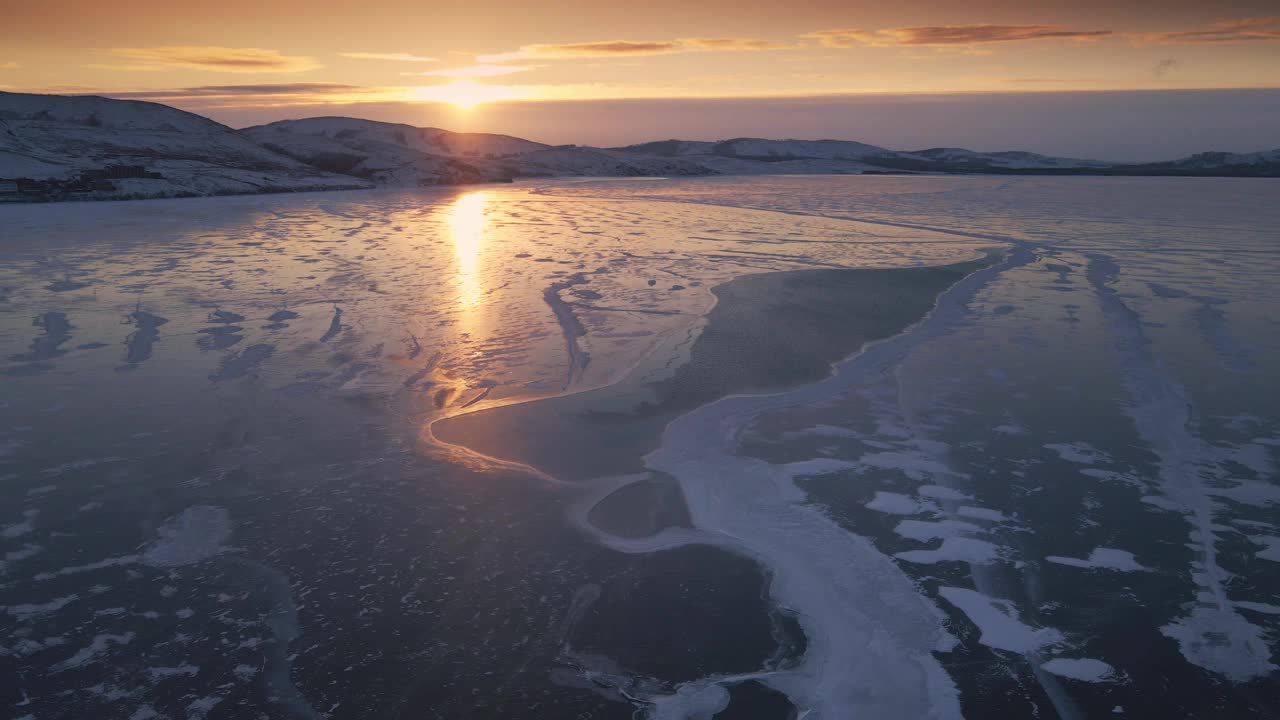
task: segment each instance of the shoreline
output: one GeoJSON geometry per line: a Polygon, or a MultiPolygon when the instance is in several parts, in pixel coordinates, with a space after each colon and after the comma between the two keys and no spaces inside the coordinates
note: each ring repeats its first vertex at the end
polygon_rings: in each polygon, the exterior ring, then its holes
{"type": "Polygon", "coordinates": [[[420,186],[375,185],[371,186],[357,184],[327,187],[276,188],[251,192],[238,192],[170,194],[42,199],[22,199],[0,200],[0,207],[147,201],[186,200],[347,192],[464,190],[542,181],[573,182],[660,180],[689,180],[706,178],[723,179],[772,177],[825,177],[838,178],[861,177],[877,178],[882,177],[898,178],[907,177],[936,178],[984,177],[1003,178],[1108,178],[1131,179],[1145,178],[1247,180],[1275,180],[1276,176],[1221,173],[1161,173],[1145,174],[1118,172],[1018,171],[996,172],[898,172],[887,171],[850,173],[800,173],[720,174],[657,176],[533,175],[505,180],[490,180],[462,183],[442,183],[420,186]]]}

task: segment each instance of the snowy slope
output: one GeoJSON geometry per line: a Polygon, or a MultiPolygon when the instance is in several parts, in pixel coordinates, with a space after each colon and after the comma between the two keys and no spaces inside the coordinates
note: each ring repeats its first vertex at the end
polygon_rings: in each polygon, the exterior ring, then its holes
{"type": "Polygon", "coordinates": [[[853,141],[825,140],[773,140],[758,138],[737,138],[718,142],[673,140],[652,142],[618,148],[613,151],[635,157],[650,156],[676,158],[697,164],[713,173],[735,175],[787,174],[855,174],[884,171],[886,162],[893,166],[904,161],[914,167],[928,162],[880,147],[853,141]]]}
{"type": "Polygon", "coordinates": [[[1138,172],[1161,174],[1202,174],[1208,172],[1225,175],[1280,177],[1280,149],[1253,153],[1204,152],[1169,162],[1127,166],[1138,172]]]}
{"type": "Polygon", "coordinates": [[[411,186],[455,182],[500,181],[520,177],[561,176],[622,176],[707,174],[708,170],[685,160],[644,156],[577,146],[552,146],[503,135],[475,133],[455,133],[444,130],[348,118],[315,118],[306,120],[284,121],[244,129],[241,134],[257,143],[323,169],[371,179],[381,185],[411,186]]]}
{"type": "Polygon", "coordinates": [[[773,140],[758,138],[736,138],[717,142],[669,140],[622,147],[615,150],[629,153],[675,157],[683,157],[704,161],[710,158],[731,158],[769,162],[783,162],[797,160],[844,160],[863,161],[869,158],[894,157],[899,153],[883,148],[854,141],[828,140],[773,140]]]}
{"type": "Polygon", "coordinates": [[[958,168],[969,166],[975,169],[998,168],[1014,169],[1095,168],[1108,167],[1112,164],[1098,161],[1056,157],[1021,151],[1009,151],[985,153],[959,148],[932,148],[903,154],[958,168]]]}
{"type": "Polygon", "coordinates": [[[698,163],[679,158],[637,155],[597,148],[566,146],[549,148],[521,154],[505,160],[499,163],[517,177],[570,175],[575,176],[614,177],[710,175],[712,171],[698,163]]]}
{"type": "Polygon", "coordinates": [[[243,131],[252,137],[278,132],[325,137],[339,142],[353,144],[374,143],[399,146],[434,155],[457,157],[503,157],[547,148],[547,145],[506,135],[479,133],[458,133],[436,128],[421,128],[405,124],[389,123],[345,117],[320,117],[297,120],[286,120],[249,128],[243,131]]]}
{"type": "Polygon", "coordinates": [[[487,172],[469,163],[438,154],[430,153],[420,148],[435,147],[416,134],[416,129],[406,126],[340,118],[320,118],[315,121],[286,121],[241,130],[244,137],[264,147],[326,171],[345,174],[368,180],[382,186],[408,187],[502,180],[502,175],[487,172]]]}
{"type": "Polygon", "coordinates": [[[815,173],[847,173],[897,171],[918,172],[982,172],[1097,169],[1111,167],[1111,163],[1048,156],[1027,152],[1013,151],[985,153],[959,148],[933,148],[912,152],[896,151],[860,142],[836,140],[773,140],[757,138],[739,138],[717,142],[666,140],[618,148],[622,152],[686,158],[721,173],[744,174],[815,173]]]}
{"type": "Polygon", "coordinates": [[[769,161],[803,159],[844,160],[866,160],[870,158],[893,156],[898,154],[888,149],[853,141],[827,140],[808,141],[804,140],[772,140],[756,138],[739,138],[716,143],[711,149],[711,154],[722,156],[769,161]]]}
{"type": "Polygon", "coordinates": [[[197,115],[159,104],[85,96],[51,96],[0,92],[0,182],[0,200],[99,199],[204,195],[383,186],[416,186],[502,181],[520,177],[581,176],[589,177],[754,174],[944,173],[1280,176],[1280,150],[1246,154],[1207,152],[1168,162],[1131,164],[1054,157],[1025,152],[982,152],[946,147],[904,152],[853,141],[740,138],[718,141],[665,140],[618,148],[552,146],[507,135],[467,133],[342,117],[325,117],[282,121],[237,131],[197,115]]]}
{"type": "Polygon", "coordinates": [[[154,197],[337,188],[366,186],[362,181],[325,172],[267,150],[213,120],[158,104],[89,96],[71,97],[0,92],[0,178],[71,183],[83,175],[121,166],[136,166],[157,177],[115,179],[98,183],[97,188],[76,194],[87,198],[154,197]]]}

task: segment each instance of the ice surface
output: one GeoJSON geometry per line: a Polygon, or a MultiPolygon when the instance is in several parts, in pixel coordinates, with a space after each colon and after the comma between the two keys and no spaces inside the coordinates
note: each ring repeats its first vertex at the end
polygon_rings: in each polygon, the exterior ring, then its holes
{"type": "MultiPolygon", "coordinates": [[[[1133,714],[1243,717],[1280,701],[1275,689],[1279,544],[1275,522],[1280,380],[1273,294],[1280,201],[1272,184],[1188,179],[927,177],[718,179],[538,184],[497,188],[4,208],[0,234],[0,615],[18,629],[0,648],[21,669],[22,714],[57,716],[70,697],[85,716],[216,717],[234,707],[265,715],[363,717],[409,702],[447,715],[532,717],[532,707],[690,717],[717,712],[737,683],[753,681],[787,697],[807,717],[901,717],[979,715],[992,706],[1011,716],[1103,717],[1119,704],[1133,714]],[[626,539],[565,525],[566,508],[618,489],[613,478],[573,483],[430,441],[422,427],[443,416],[614,385],[634,372],[657,381],[687,363],[715,300],[708,288],[746,274],[810,268],[924,266],[972,258],[995,247],[1000,264],[945,294],[931,318],[835,367],[829,380],[706,404],[672,423],[649,466],[686,500],[689,515],[656,513],[642,493],[613,510],[653,521],[626,539]],[[661,682],[624,667],[574,666],[572,600],[583,587],[601,591],[664,552],[700,543],[750,559],[764,589],[707,612],[741,614],[796,640],[757,670],[727,673],[717,664],[735,640],[715,640],[697,680],[661,682]]],[[[697,603],[691,585],[729,582],[711,562],[654,582],[664,593],[618,601],[620,622],[646,638],[697,636],[677,608],[697,603]]],[[[605,424],[653,399],[639,396],[597,416],[605,424]]],[[[553,442],[547,451],[571,458],[591,450],[553,442]]]]}

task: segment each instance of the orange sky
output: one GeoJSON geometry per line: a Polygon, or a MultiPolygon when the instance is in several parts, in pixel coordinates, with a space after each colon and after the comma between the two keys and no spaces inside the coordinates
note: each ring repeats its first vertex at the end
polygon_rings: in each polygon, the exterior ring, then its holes
{"type": "Polygon", "coordinates": [[[0,90],[94,94],[157,100],[241,124],[296,115],[295,108],[331,107],[331,114],[352,114],[343,107],[395,107],[397,119],[412,118],[413,107],[438,116],[440,102],[450,102],[460,125],[475,124],[485,102],[659,98],[758,98],[880,93],[1020,92],[1280,87],[1280,7],[1274,2],[946,2],[911,0],[884,2],[792,0],[788,2],[658,1],[434,2],[430,0],[367,0],[363,2],[117,0],[113,2],[0,0],[0,90]]]}

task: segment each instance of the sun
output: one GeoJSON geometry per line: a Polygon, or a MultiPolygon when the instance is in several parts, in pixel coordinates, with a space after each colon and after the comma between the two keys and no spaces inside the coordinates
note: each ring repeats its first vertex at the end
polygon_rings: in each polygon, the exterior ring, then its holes
{"type": "Polygon", "coordinates": [[[479,84],[471,80],[463,79],[444,85],[419,87],[414,94],[416,99],[426,101],[447,103],[461,110],[471,110],[483,103],[522,98],[526,94],[512,86],[479,84]]]}

